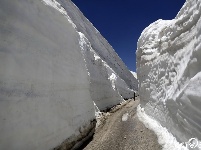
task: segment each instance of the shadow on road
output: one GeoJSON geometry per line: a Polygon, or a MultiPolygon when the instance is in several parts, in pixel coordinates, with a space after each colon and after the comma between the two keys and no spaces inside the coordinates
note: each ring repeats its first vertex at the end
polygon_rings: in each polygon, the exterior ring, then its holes
{"type": "Polygon", "coordinates": [[[94,134],[84,142],[79,148],[75,149],[76,150],[82,150],[93,140],[94,136],[94,134]]]}

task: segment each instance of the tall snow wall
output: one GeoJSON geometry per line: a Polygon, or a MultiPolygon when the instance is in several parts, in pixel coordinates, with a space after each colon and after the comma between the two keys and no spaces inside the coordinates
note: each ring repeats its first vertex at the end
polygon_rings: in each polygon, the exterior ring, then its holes
{"type": "MultiPolygon", "coordinates": [[[[47,5],[39,0],[18,0],[14,1],[0,0],[0,16],[1,20],[0,27],[0,113],[0,149],[19,150],[31,149],[36,150],[52,149],[68,138],[68,146],[71,146],[72,140],[77,140],[77,136],[91,130],[95,125],[92,121],[95,119],[94,108],[89,89],[90,87],[87,71],[79,43],[79,36],[61,8],[57,10],[47,5]]],[[[57,7],[54,2],[51,5],[57,7]]]]}
{"type": "Polygon", "coordinates": [[[180,142],[188,141],[189,138],[196,137],[201,140],[201,86],[201,0],[187,0],[177,15],[175,19],[171,20],[159,20],[153,23],[144,29],[138,41],[137,56],[137,74],[139,81],[139,89],[142,108],[143,106],[146,113],[154,117],[174,135],[175,135],[180,142]]]}
{"type": "Polygon", "coordinates": [[[0,27],[0,149],[19,150],[31,149],[36,150],[52,149],[61,144],[64,148],[68,149],[78,145],[77,142],[81,140],[94,130],[95,124],[95,113],[93,100],[101,110],[105,109],[121,102],[124,98],[128,98],[132,97],[137,83],[119,57],[107,42],[71,1],[65,0],[61,1],[49,0],[14,0],[16,1],[0,0],[0,16],[1,20],[0,27]],[[78,27],[82,23],[86,25],[78,27]],[[86,27],[89,32],[85,32],[86,27]]]}
{"type": "Polygon", "coordinates": [[[76,26],[76,30],[80,33],[82,49],[90,75],[90,90],[91,96],[93,100],[99,108],[101,110],[106,109],[104,108],[110,107],[118,103],[122,102],[123,98],[127,99],[133,97],[134,92],[138,90],[138,81],[133,76],[126,66],[111,46],[106,40],[93,25],[82,13],[70,0],[58,0],[62,7],[65,9],[69,16],[73,21],[76,26]]]}

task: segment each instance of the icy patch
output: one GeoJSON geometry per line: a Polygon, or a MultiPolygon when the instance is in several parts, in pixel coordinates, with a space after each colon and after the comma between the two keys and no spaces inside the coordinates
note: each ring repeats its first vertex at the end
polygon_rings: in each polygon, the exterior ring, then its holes
{"type": "Polygon", "coordinates": [[[130,114],[126,113],[124,115],[123,113],[122,120],[123,121],[127,121],[128,119],[128,115],[130,114]]]}
{"type": "Polygon", "coordinates": [[[95,112],[95,116],[96,118],[100,118],[102,114],[101,113],[99,109],[95,103],[94,101],[93,101],[95,112]]]}
{"type": "Polygon", "coordinates": [[[158,138],[158,143],[161,145],[163,150],[188,150],[188,148],[184,147],[181,142],[180,144],[176,139],[166,128],[161,126],[160,123],[153,119],[145,113],[144,108],[141,108],[140,104],[139,106],[138,104],[137,110],[137,114],[140,121],[149,129],[153,131],[154,131],[158,138]]]}
{"type": "Polygon", "coordinates": [[[101,120],[100,120],[102,116],[102,114],[94,101],[93,102],[95,111],[95,115],[97,123],[96,124],[96,128],[101,124],[101,120]]]}
{"type": "Polygon", "coordinates": [[[102,59],[96,54],[94,54],[95,60],[102,59]]]}
{"type": "Polygon", "coordinates": [[[110,82],[111,81],[113,89],[115,90],[115,82],[117,78],[115,74],[113,72],[112,74],[109,78],[110,82]]]}

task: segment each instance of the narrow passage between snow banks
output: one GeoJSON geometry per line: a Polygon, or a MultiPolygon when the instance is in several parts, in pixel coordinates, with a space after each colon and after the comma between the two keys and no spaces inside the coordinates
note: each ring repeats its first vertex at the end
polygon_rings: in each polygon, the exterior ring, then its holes
{"type": "Polygon", "coordinates": [[[103,115],[105,119],[101,119],[101,123],[100,124],[97,128],[93,137],[90,142],[86,144],[83,148],[83,149],[88,150],[138,150],[160,150],[162,149],[160,145],[158,144],[156,135],[151,131],[144,126],[139,120],[136,113],[136,110],[139,103],[139,99],[135,100],[137,101],[132,100],[128,100],[128,103],[116,111],[111,111],[105,115],[103,115]]]}

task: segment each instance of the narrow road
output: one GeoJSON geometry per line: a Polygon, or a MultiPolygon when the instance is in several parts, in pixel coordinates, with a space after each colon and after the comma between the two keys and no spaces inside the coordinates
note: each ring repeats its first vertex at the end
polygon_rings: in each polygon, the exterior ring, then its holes
{"type": "Polygon", "coordinates": [[[127,103],[127,104],[116,111],[111,111],[110,113],[102,123],[96,130],[94,135],[90,142],[89,142],[87,146],[86,144],[84,150],[160,150],[162,149],[160,145],[158,144],[156,135],[151,131],[144,126],[138,119],[136,112],[137,106],[139,103],[139,99],[135,100],[137,101],[131,100],[127,103]]]}

